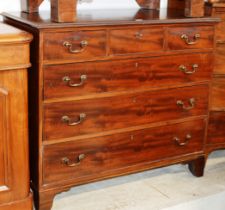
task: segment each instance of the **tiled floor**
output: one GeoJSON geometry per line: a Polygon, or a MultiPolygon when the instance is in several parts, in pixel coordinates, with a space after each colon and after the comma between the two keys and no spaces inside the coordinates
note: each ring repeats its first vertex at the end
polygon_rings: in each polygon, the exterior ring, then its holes
{"type": "Polygon", "coordinates": [[[192,176],[185,165],[176,165],[159,169],[152,170],[145,172],[90,184],[73,188],[68,192],[57,195],[55,198],[53,206],[53,210],[225,210],[225,151],[219,151],[213,153],[208,160],[205,172],[205,176],[201,178],[196,178],[192,176]]]}

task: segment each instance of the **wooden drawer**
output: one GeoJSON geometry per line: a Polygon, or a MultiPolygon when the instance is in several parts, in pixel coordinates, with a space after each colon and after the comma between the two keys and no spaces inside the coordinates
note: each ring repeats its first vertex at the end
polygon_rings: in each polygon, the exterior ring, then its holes
{"type": "Polygon", "coordinates": [[[217,43],[215,51],[215,61],[214,72],[217,74],[225,74],[225,39],[223,42],[217,43]]]}
{"type": "Polygon", "coordinates": [[[212,96],[211,103],[211,109],[214,110],[224,110],[225,112],[225,77],[223,78],[214,78],[212,84],[212,93],[211,98],[212,96]]]}
{"type": "Polygon", "coordinates": [[[72,31],[74,32],[56,33],[44,33],[44,61],[51,61],[64,62],[70,60],[74,61],[81,60],[92,59],[97,57],[101,57],[106,55],[106,31],[72,31]]]}
{"type": "Polygon", "coordinates": [[[151,91],[133,94],[105,98],[76,101],[62,102],[59,103],[45,104],[44,111],[44,139],[46,140],[70,137],[81,135],[94,133],[133,126],[162,121],[166,120],[170,120],[199,115],[206,115],[208,106],[208,85],[200,85],[198,86],[158,91],[151,91]],[[68,125],[70,124],[74,124],[74,126],[68,125]],[[182,106],[181,102],[184,103],[182,106]]]}
{"type": "Polygon", "coordinates": [[[164,32],[163,28],[149,27],[151,28],[137,28],[133,29],[133,28],[113,30],[110,31],[110,53],[115,55],[116,54],[122,54],[139,53],[150,52],[161,51],[163,50],[164,38],[164,32]]]}
{"type": "Polygon", "coordinates": [[[166,158],[171,158],[171,153],[174,159],[175,158],[182,155],[198,152],[203,150],[205,123],[203,120],[194,121],[148,129],[106,136],[86,139],[70,142],[51,145],[44,147],[43,174],[44,183],[46,184],[58,181],[63,183],[67,180],[74,179],[74,183],[78,183],[84,181],[109,176],[118,173],[120,169],[135,166],[137,170],[141,168],[140,166],[149,164],[154,161],[159,161],[166,158]],[[70,167],[66,164],[74,164],[74,167],[70,167]]]}
{"type": "Polygon", "coordinates": [[[211,26],[195,26],[191,27],[172,27],[168,29],[168,49],[171,50],[177,50],[192,49],[209,48],[213,48],[214,40],[214,28],[211,26]]]}
{"type": "Polygon", "coordinates": [[[206,81],[211,79],[211,74],[213,67],[213,54],[185,54],[181,56],[167,56],[154,58],[130,60],[107,62],[93,62],[77,64],[60,65],[46,66],[44,70],[44,95],[45,99],[67,97],[80,96],[98,93],[101,93],[131,90],[136,89],[144,89],[154,87],[181,84],[193,82],[206,81]]]}
{"type": "Polygon", "coordinates": [[[214,144],[225,143],[225,112],[215,111],[211,112],[210,113],[209,123],[208,130],[208,139],[207,143],[210,144],[214,144]]]}

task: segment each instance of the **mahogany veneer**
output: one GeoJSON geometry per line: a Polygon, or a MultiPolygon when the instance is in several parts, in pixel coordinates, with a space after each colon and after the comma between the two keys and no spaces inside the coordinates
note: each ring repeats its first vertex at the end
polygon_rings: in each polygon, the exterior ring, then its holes
{"type": "Polygon", "coordinates": [[[207,124],[208,120],[208,103],[210,82],[213,68],[214,30],[218,18],[186,18],[179,10],[167,10],[167,18],[160,19],[159,12],[142,10],[107,11],[105,17],[99,17],[99,12],[91,11],[78,14],[77,23],[70,23],[58,24],[50,21],[49,14],[36,15],[20,14],[14,15],[4,14],[4,21],[32,32],[35,38],[32,48],[32,61],[35,68],[30,73],[30,116],[31,162],[32,184],[34,190],[36,208],[42,210],[50,210],[55,194],[69,189],[70,187],[94,181],[178,163],[188,163],[190,171],[196,176],[202,176],[206,159],[204,150],[207,124]]]}
{"type": "Polygon", "coordinates": [[[224,119],[225,115],[225,3],[216,2],[214,3],[206,3],[206,13],[214,17],[221,17],[221,22],[217,25],[216,30],[216,44],[215,65],[215,69],[214,67],[212,86],[211,101],[209,126],[208,130],[207,151],[209,153],[218,149],[225,149],[225,123],[224,119]]]}
{"type": "Polygon", "coordinates": [[[27,68],[30,67],[29,46],[32,36],[28,33],[20,30],[8,25],[0,23],[0,210],[32,210],[32,195],[30,191],[30,187],[28,146],[28,119],[27,86],[27,68]]]}

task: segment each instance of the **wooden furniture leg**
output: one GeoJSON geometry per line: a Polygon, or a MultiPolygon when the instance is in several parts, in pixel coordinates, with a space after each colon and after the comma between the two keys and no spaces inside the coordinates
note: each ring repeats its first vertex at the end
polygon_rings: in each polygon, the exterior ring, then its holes
{"type": "Polygon", "coordinates": [[[189,169],[194,176],[198,177],[202,177],[204,174],[204,170],[206,161],[206,157],[204,156],[199,157],[198,159],[194,160],[189,163],[189,169]]]}

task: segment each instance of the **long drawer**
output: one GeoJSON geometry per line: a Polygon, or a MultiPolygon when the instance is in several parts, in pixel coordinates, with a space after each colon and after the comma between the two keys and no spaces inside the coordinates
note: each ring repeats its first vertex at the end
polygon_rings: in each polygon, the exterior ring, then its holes
{"type": "Polygon", "coordinates": [[[199,85],[196,86],[158,91],[150,91],[144,92],[97,99],[92,99],[76,101],[63,102],[46,104],[44,106],[44,139],[46,140],[71,137],[81,135],[88,134],[140,125],[148,123],[177,119],[186,117],[202,115],[207,115],[208,103],[208,85],[199,85]]]}
{"type": "Polygon", "coordinates": [[[124,168],[128,168],[136,165],[139,170],[141,165],[145,165],[154,161],[159,161],[172,156],[175,158],[180,156],[202,151],[203,149],[205,122],[204,120],[197,120],[188,122],[159,127],[124,133],[76,141],[45,146],[43,152],[44,152],[43,169],[43,179],[45,184],[56,182],[64,182],[73,178],[75,182],[79,182],[82,180],[89,180],[117,174],[113,171],[115,171],[124,168]]]}
{"type": "Polygon", "coordinates": [[[137,89],[174,85],[202,81],[208,81],[211,79],[211,75],[213,62],[213,54],[185,54],[181,56],[167,56],[152,58],[103,62],[90,62],[73,64],[45,66],[44,71],[44,99],[81,96],[99,93],[107,93],[119,91],[123,91],[137,89]]]}

